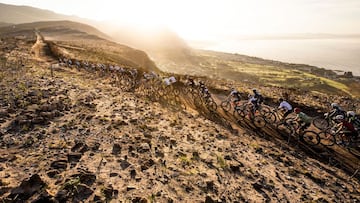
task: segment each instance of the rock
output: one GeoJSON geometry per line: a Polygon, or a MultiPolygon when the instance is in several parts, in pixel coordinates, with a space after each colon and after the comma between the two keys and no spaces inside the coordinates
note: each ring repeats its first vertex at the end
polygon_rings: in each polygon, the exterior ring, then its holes
{"type": "Polygon", "coordinates": [[[147,143],[141,143],[141,145],[139,146],[137,151],[140,153],[144,153],[150,151],[150,145],[147,143]]]}
{"type": "Polygon", "coordinates": [[[77,174],[79,175],[74,175],[71,177],[75,177],[75,176],[79,177],[81,183],[82,183],[90,187],[91,186],[93,185],[96,180],[96,175],[90,172],[86,172],[88,173],[77,174]]]}
{"type": "Polygon", "coordinates": [[[118,195],[118,190],[114,190],[112,186],[110,185],[111,186],[107,186],[101,190],[105,197],[107,201],[108,201],[112,199],[117,197],[118,195]]]}
{"type": "Polygon", "coordinates": [[[81,153],[71,153],[67,155],[68,158],[68,162],[73,163],[73,162],[77,162],[81,159],[82,155],[81,153]]]}
{"type": "Polygon", "coordinates": [[[43,182],[38,174],[34,174],[29,178],[21,182],[20,186],[19,186],[13,189],[8,197],[8,198],[13,199],[16,197],[17,201],[24,201],[28,199],[32,196],[37,192],[40,192],[42,188],[46,186],[47,185],[43,182]]]}
{"type": "Polygon", "coordinates": [[[219,202],[213,199],[208,195],[207,197],[206,195],[205,202],[206,203],[217,203],[219,202]]]}
{"type": "Polygon", "coordinates": [[[122,170],[124,170],[130,166],[131,164],[126,160],[122,160],[120,163],[120,168],[121,166],[122,170]]]}
{"type": "Polygon", "coordinates": [[[121,146],[119,144],[115,144],[113,145],[112,154],[114,155],[118,155],[121,151],[121,146]]]}
{"type": "Polygon", "coordinates": [[[65,170],[67,167],[67,161],[65,160],[59,160],[52,162],[50,166],[51,168],[65,170]]]}
{"type": "MultiPolygon", "coordinates": [[[[64,188],[68,191],[67,194],[73,194],[73,202],[82,202],[88,198],[93,194],[93,190],[91,189],[86,185],[82,184],[79,184],[75,186],[73,185],[64,188]]],[[[65,198],[69,199],[72,196],[66,196],[65,198]]],[[[61,200],[60,202],[62,202],[61,200]]]]}
{"type": "Polygon", "coordinates": [[[130,185],[126,187],[127,192],[128,191],[137,189],[136,186],[134,186],[130,185]]]}
{"type": "Polygon", "coordinates": [[[148,203],[148,200],[146,198],[138,197],[134,197],[136,198],[132,199],[132,203],[148,203]]]}
{"type": "Polygon", "coordinates": [[[133,180],[136,176],[136,174],[137,174],[135,169],[131,169],[130,171],[130,175],[133,180]]]}
{"type": "Polygon", "coordinates": [[[151,159],[149,159],[149,160],[141,162],[142,163],[141,166],[141,170],[143,171],[148,169],[156,163],[151,159]]]}
{"type": "Polygon", "coordinates": [[[54,178],[55,178],[56,175],[60,173],[60,171],[55,169],[56,170],[51,170],[45,173],[49,176],[47,177],[54,178]]]}

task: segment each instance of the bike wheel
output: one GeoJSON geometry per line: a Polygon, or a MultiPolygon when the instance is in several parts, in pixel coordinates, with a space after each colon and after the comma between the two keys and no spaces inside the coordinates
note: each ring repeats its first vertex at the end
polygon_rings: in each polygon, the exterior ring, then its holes
{"type": "Polygon", "coordinates": [[[231,105],[229,101],[222,101],[224,102],[220,102],[222,103],[220,104],[222,109],[227,112],[230,111],[231,105]]]}
{"type": "Polygon", "coordinates": [[[323,131],[319,133],[320,141],[321,144],[325,146],[333,146],[336,142],[335,136],[331,134],[327,131],[323,131]]]}
{"type": "Polygon", "coordinates": [[[276,122],[277,118],[276,120],[276,116],[273,112],[269,111],[270,112],[266,112],[262,115],[265,119],[267,123],[272,123],[276,122]]]}
{"type": "Polygon", "coordinates": [[[320,143],[320,139],[319,134],[313,131],[304,131],[301,135],[300,137],[302,141],[303,141],[308,144],[312,146],[318,145],[320,143]]]}
{"type": "Polygon", "coordinates": [[[321,130],[323,130],[329,127],[329,122],[326,120],[322,118],[315,118],[313,121],[313,125],[317,128],[321,130]]]}
{"type": "Polygon", "coordinates": [[[265,119],[261,116],[255,116],[253,120],[252,121],[257,128],[263,128],[266,124],[266,123],[265,119]]]}
{"type": "Polygon", "coordinates": [[[210,110],[215,111],[217,110],[217,105],[213,100],[209,100],[211,101],[207,102],[207,106],[210,110]]]}

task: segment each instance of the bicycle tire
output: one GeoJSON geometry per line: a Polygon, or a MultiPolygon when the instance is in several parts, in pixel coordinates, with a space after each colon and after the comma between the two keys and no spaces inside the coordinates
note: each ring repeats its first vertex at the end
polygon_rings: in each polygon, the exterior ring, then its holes
{"type": "Polygon", "coordinates": [[[331,134],[327,131],[323,131],[319,133],[320,140],[320,144],[322,144],[324,146],[331,146],[335,145],[336,141],[336,140],[335,136],[331,134]]]}
{"type": "Polygon", "coordinates": [[[206,104],[208,108],[209,109],[213,111],[216,111],[217,109],[217,104],[212,100],[211,100],[206,103],[206,104]]]}
{"type": "Polygon", "coordinates": [[[310,131],[309,130],[302,132],[300,137],[301,139],[301,140],[308,144],[312,146],[318,145],[320,143],[320,139],[319,134],[313,131],[310,131]]]}
{"type": "Polygon", "coordinates": [[[323,130],[329,128],[329,123],[326,119],[320,118],[314,118],[312,122],[315,127],[321,130],[323,130]]]}
{"type": "Polygon", "coordinates": [[[222,101],[220,105],[223,110],[227,112],[230,111],[231,105],[231,103],[227,100],[223,101],[222,101]]]}
{"type": "Polygon", "coordinates": [[[252,121],[257,128],[261,128],[265,127],[266,123],[265,119],[261,116],[255,116],[252,120],[252,121]]]}

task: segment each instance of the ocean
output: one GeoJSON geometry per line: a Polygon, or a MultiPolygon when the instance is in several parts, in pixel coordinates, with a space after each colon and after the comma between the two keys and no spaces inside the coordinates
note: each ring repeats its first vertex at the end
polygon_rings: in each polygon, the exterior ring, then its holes
{"type": "Polygon", "coordinates": [[[341,74],[346,71],[352,71],[353,75],[360,76],[360,38],[337,38],[333,39],[264,39],[226,40],[216,42],[193,45],[195,48],[241,54],[285,62],[306,64],[332,70],[338,70],[340,75],[341,74]]]}

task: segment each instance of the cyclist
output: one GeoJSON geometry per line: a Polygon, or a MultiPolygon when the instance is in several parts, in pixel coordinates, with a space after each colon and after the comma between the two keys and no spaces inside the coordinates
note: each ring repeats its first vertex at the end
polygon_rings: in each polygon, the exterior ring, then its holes
{"type": "Polygon", "coordinates": [[[188,78],[188,80],[187,85],[193,88],[197,85],[196,84],[195,82],[192,78],[188,78]]]}
{"type": "Polygon", "coordinates": [[[263,102],[263,96],[258,92],[256,88],[253,88],[252,90],[254,94],[254,95],[251,96],[250,94],[250,98],[249,102],[253,104],[253,113],[255,113],[256,109],[257,111],[259,107],[263,102]]]}
{"type": "Polygon", "coordinates": [[[336,132],[336,133],[341,132],[347,137],[352,137],[356,138],[358,135],[358,134],[353,124],[347,121],[343,115],[339,115],[335,116],[335,122],[339,123],[335,126],[339,129],[336,132]]]}
{"type": "Polygon", "coordinates": [[[202,81],[199,81],[200,91],[204,97],[205,98],[206,98],[210,97],[210,93],[208,89],[202,81]]]}
{"type": "Polygon", "coordinates": [[[282,110],[286,111],[284,115],[283,116],[282,120],[283,120],[291,113],[292,113],[293,108],[292,107],[289,103],[282,98],[279,99],[280,105],[279,103],[278,109],[282,109],[282,110]]]}
{"type": "Polygon", "coordinates": [[[238,105],[238,103],[241,99],[241,95],[239,91],[238,91],[233,87],[232,86],[231,91],[229,95],[229,97],[233,98],[233,101],[235,105],[238,105]]]}
{"type": "Polygon", "coordinates": [[[326,117],[333,118],[338,115],[343,115],[345,118],[346,112],[336,103],[331,103],[332,110],[328,113],[325,114],[326,117]]]}
{"type": "Polygon", "coordinates": [[[294,111],[297,115],[295,119],[294,120],[298,121],[300,125],[300,130],[304,130],[310,126],[312,122],[312,117],[309,116],[303,112],[301,112],[301,109],[297,107],[293,109],[295,110],[294,111]]]}
{"type": "Polygon", "coordinates": [[[360,130],[360,119],[356,117],[356,113],[353,111],[348,111],[347,114],[348,122],[354,125],[355,129],[360,130]]]}

